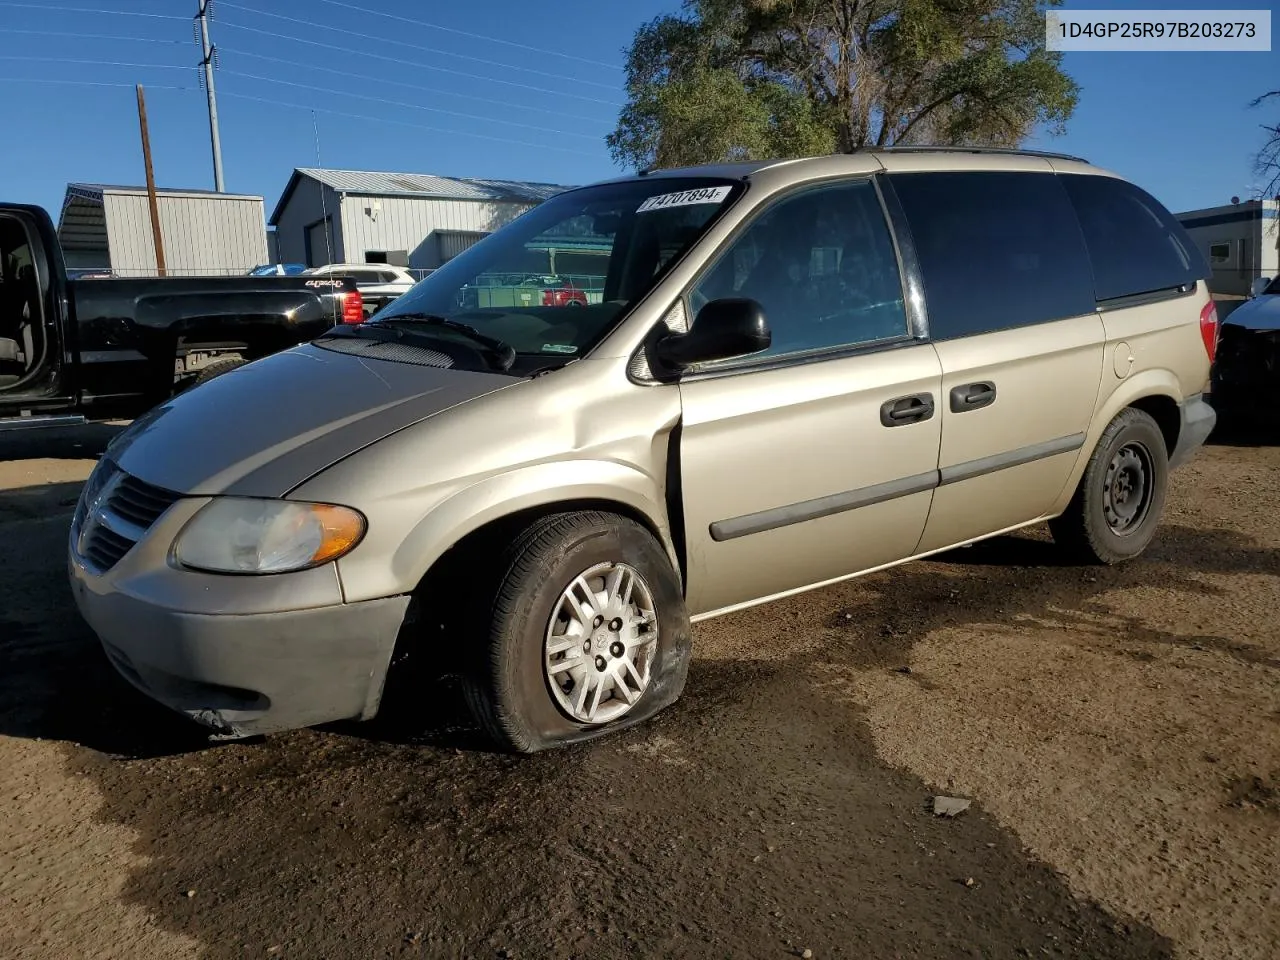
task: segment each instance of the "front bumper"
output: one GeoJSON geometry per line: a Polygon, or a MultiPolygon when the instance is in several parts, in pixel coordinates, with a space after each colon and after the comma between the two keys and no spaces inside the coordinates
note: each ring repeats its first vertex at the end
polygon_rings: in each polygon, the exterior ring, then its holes
{"type": "Polygon", "coordinates": [[[333,565],[297,573],[258,577],[212,575],[177,569],[166,561],[173,535],[205,501],[197,498],[175,502],[138,543],[106,571],[97,571],[77,553],[74,527],[67,562],[74,601],[118,672],[146,695],[227,737],[242,737],[293,729],[341,719],[368,719],[377,712],[389,663],[409,601],[408,595],[345,604],[333,565]]]}

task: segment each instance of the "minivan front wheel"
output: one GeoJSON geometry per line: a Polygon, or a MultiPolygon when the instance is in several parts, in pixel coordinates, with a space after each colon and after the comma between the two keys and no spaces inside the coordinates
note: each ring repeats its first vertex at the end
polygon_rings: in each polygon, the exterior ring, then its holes
{"type": "Polygon", "coordinates": [[[1114,564],[1140,555],[1154,537],[1166,498],[1169,471],[1167,446],[1158,425],[1148,413],[1129,407],[1113,418],[1097,444],[1067,510],[1049,523],[1055,542],[1077,560],[1091,563],[1114,564]]]}
{"type": "Polygon", "coordinates": [[[690,628],[680,583],[660,543],[646,528],[624,517],[595,511],[557,514],[537,520],[519,534],[503,552],[496,565],[487,643],[463,682],[474,717],[501,747],[528,753],[590,738],[643,721],[674,701],[683,690],[690,656],[690,628]]]}

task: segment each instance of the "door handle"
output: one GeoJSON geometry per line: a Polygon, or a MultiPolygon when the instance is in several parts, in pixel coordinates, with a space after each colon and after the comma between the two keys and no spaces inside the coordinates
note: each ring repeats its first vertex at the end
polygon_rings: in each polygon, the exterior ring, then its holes
{"type": "Polygon", "coordinates": [[[950,408],[952,412],[961,413],[990,405],[996,399],[996,387],[992,382],[984,381],[957,386],[950,391],[950,408]]]}
{"type": "Polygon", "coordinates": [[[931,393],[923,393],[895,399],[885,402],[880,409],[880,417],[882,425],[890,427],[925,421],[931,418],[934,412],[934,400],[931,393]]]}

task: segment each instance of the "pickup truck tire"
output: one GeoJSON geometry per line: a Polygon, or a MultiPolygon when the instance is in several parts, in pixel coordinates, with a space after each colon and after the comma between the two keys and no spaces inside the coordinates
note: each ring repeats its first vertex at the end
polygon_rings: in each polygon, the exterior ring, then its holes
{"type": "Polygon", "coordinates": [[[501,748],[521,754],[590,739],[642,722],[676,700],[683,690],[690,660],[691,632],[680,582],[661,544],[643,526],[618,515],[592,511],[554,514],[533,522],[511,541],[495,562],[487,603],[471,607],[489,612],[488,630],[462,678],[464,695],[477,722],[501,748]]]}
{"type": "Polygon", "coordinates": [[[1072,559],[1082,563],[1112,565],[1133,558],[1143,552],[1154,537],[1165,504],[1169,474],[1168,453],[1162,432],[1151,416],[1135,408],[1125,408],[1107,426],[1089,460],[1073,498],[1064,513],[1048,523],[1055,542],[1072,559]]]}
{"type": "Polygon", "coordinates": [[[197,386],[225,373],[244,365],[248,362],[239,358],[232,358],[224,360],[217,361],[202,369],[193,381],[192,386],[197,386]]]}

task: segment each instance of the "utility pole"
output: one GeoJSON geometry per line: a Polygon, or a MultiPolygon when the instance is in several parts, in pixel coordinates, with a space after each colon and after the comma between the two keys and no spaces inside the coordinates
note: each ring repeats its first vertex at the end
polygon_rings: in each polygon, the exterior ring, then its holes
{"type": "Polygon", "coordinates": [[[215,189],[219,193],[224,192],[224,186],[214,76],[216,48],[211,42],[209,27],[209,12],[211,0],[198,0],[199,9],[195,19],[198,25],[199,37],[202,49],[202,59],[200,65],[203,69],[203,78],[207,97],[214,171],[215,189]]]}
{"type": "Polygon", "coordinates": [[[136,88],[138,113],[149,203],[156,262],[159,276],[164,277],[167,273],[159,215],[157,195],[155,185],[143,86],[137,83],[136,88]]]}

